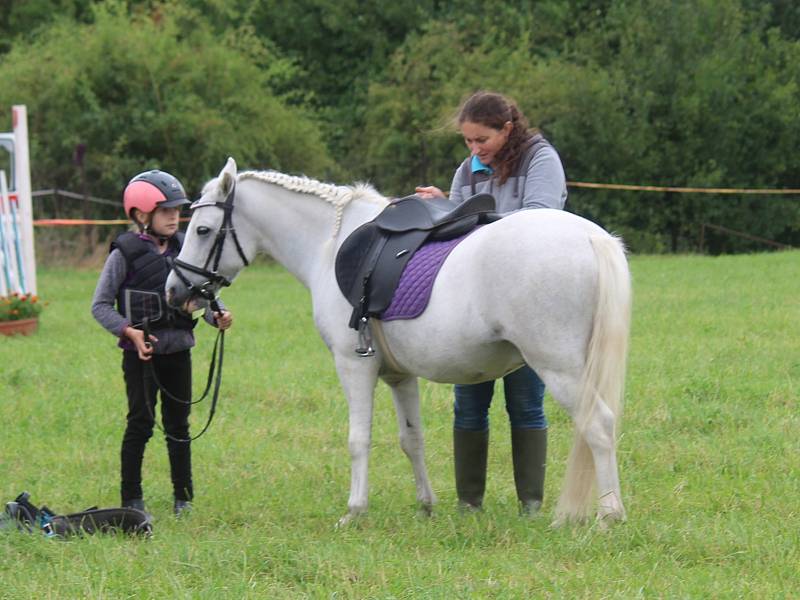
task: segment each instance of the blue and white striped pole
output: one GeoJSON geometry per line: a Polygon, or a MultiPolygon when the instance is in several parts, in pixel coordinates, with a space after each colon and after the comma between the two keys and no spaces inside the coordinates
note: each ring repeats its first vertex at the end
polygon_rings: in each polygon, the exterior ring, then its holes
{"type": "Polygon", "coordinates": [[[5,238],[2,225],[2,211],[0,208],[0,265],[2,265],[2,276],[0,276],[0,296],[8,296],[11,285],[9,268],[7,262],[7,257],[5,249],[5,238]]]}
{"type": "Polygon", "coordinates": [[[3,183],[5,180],[5,172],[0,170],[0,246],[3,256],[3,273],[6,290],[5,295],[15,292],[21,293],[22,291],[17,284],[17,279],[14,272],[15,264],[12,247],[12,228],[10,224],[11,215],[10,211],[8,194],[3,183]]]}
{"type": "Polygon", "coordinates": [[[6,218],[11,224],[11,238],[13,241],[13,250],[16,257],[16,269],[17,279],[21,293],[27,294],[29,291],[26,285],[25,270],[23,259],[21,241],[20,237],[19,218],[16,203],[9,197],[7,181],[5,171],[0,170],[0,193],[7,208],[6,218]]]}

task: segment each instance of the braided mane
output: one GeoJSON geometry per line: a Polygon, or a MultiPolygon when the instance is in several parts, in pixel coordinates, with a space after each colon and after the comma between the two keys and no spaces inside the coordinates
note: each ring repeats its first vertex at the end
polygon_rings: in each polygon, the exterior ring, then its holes
{"type": "Polygon", "coordinates": [[[315,195],[333,206],[335,211],[335,222],[333,236],[337,235],[341,225],[344,209],[351,201],[357,198],[361,198],[378,202],[384,205],[386,201],[370,184],[360,183],[353,186],[339,186],[322,182],[303,176],[295,176],[273,171],[243,171],[238,174],[238,180],[252,179],[280,186],[290,191],[315,195]]]}

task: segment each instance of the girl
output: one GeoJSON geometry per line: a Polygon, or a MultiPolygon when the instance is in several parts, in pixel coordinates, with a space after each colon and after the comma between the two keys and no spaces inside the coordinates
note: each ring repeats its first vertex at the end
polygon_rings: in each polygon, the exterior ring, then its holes
{"type": "MultiPolygon", "coordinates": [[[[130,181],[124,191],[124,211],[138,228],[138,232],[125,232],[114,241],[98,281],[92,304],[92,315],[103,327],[119,338],[118,346],[123,350],[122,367],[128,399],[127,423],[121,447],[121,506],[145,510],[141,473],[145,445],[153,433],[157,385],[147,364],[151,362],[157,378],[168,394],[161,392],[161,416],[167,444],[174,498],[174,512],[177,517],[190,510],[193,493],[189,423],[191,392],[191,348],[194,344],[193,328],[196,322],[189,315],[167,306],[164,289],[171,263],[180,250],[184,235],[178,229],[181,206],[189,203],[182,185],[175,177],[163,171],[153,170],[139,174],[130,181]],[[150,327],[151,335],[145,340],[145,325],[150,327]],[[179,402],[169,396],[184,400],[179,402]]],[[[232,316],[229,311],[207,312],[204,320],[224,330],[232,325],[232,316]]]]}

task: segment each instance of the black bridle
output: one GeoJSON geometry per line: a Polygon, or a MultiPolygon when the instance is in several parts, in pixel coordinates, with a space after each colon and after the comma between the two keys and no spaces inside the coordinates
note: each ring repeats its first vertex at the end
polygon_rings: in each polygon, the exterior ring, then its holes
{"type": "Polygon", "coordinates": [[[196,294],[211,302],[212,309],[217,310],[215,293],[213,289],[215,285],[226,287],[231,286],[231,281],[218,273],[218,269],[227,235],[230,233],[238,253],[245,266],[249,264],[232,223],[232,216],[236,185],[234,180],[224,202],[218,201],[214,202],[200,203],[193,204],[193,209],[209,206],[216,206],[224,211],[223,220],[204,264],[202,268],[185,262],[176,258],[173,262],[173,270],[177,276],[187,288],[191,295],[196,294]],[[198,286],[192,283],[182,270],[188,271],[202,276],[207,279],[198,286]]]}

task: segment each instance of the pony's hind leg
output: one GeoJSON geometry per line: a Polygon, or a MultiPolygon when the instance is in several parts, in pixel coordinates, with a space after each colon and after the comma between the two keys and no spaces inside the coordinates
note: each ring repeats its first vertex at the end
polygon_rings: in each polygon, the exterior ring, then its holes
{"type": "Polygon", "coordinates": [[[616,452],[616,417],[603,400],[598,398],[591,415],[586,418],[584,424],[576,423],[590,449],[594,461],[599,501],[597,511],[597,516],[603,523],[625,519],[625,510],[622,503],[616,452]]]}
{"type": "Polygon", "coordinates": [[[430,515],[436,499],[431,486],[425,463],[424,438],[421,421],[418,382],[416,377],[410,376],[398,381],[387,381],[392,393],[398,425],[400,446],[410,460],[414,474],[417,493],[417,497],[422,513],[430,515]]]}
{"type": "Polygon", "coordinates": [[[616,417],[601,397],[596,397],[588,414],[580,412],[582,386],[579,374],[569,375],[543,371],[542,375],[553,396],[572,417],[575,429],[574,440],[568,461],[563,488],[558,503],[554,525],[559,525],[569,521],[583,521],[590,515],[596,488],[599,501],[596,515],[604,522],[625,519],[625,510],[622,503],[616,454],[616,417]]]}

